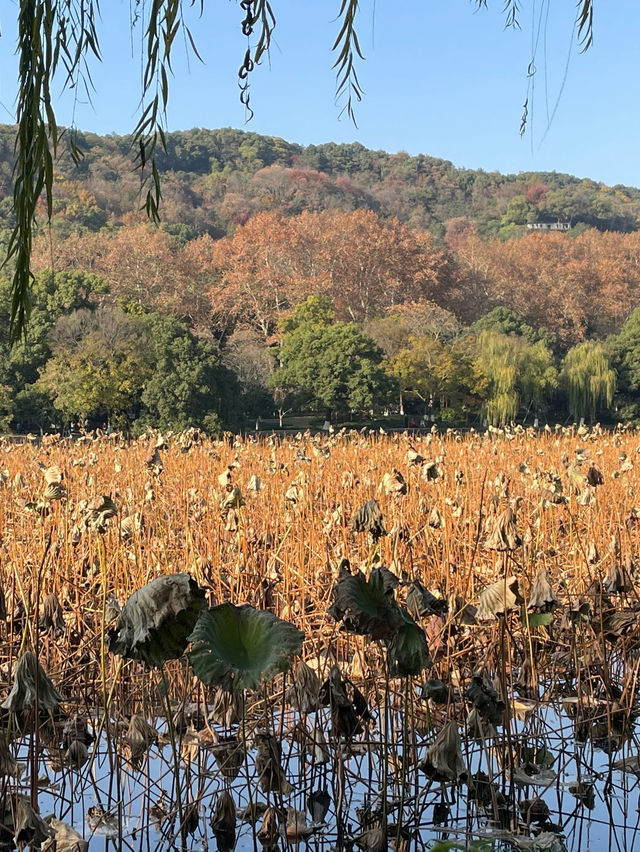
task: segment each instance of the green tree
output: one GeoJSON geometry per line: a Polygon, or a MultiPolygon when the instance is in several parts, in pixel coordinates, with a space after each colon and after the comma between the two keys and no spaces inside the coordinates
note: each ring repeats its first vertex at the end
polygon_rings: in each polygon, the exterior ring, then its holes
{"type": "Polygon", "coordinates": [[[153,368],[145,379],[140,400],[144,408],[140,423],[178,430],[197,426],[213,434],[238,425],[239,415],[238,406],[239,386],[234,374],[222,365],[219,350],[209,341],[196,338],[184,324],[172,318],[154,314],[144,320],[149,354],[153,368]]]}
{"type": "Polygon", "coordinates": [[[586,341],[575,346],[568,351],[562,366],[561,381],[568,395],[569,412],[577,420],[584,419],[591,423],[595,418],[597,410],[611,406],[615,390],[616,375],[610,364],[608,356],[603,345],[595,341],[586,341]]]}
{"type": "Polygon", "coordinates": [[[34,278],[32,289],[33,308],[27,334],[12,346],[9,333],[10,323],[10,295],[11,283],[5,277],[0,277],[0,383],[9,388],[13,399],[13,420],[24,430],[47,428],[55,417],[51,401],[37,386],[40,372],[52,354],[49,337],[54,326],[60,318],[81,308],[94,309],[107,292],[107,284],[97,275],[76,271],[65,271],[54,274],[45,269],[34,278]]]}
{"type": "Polygon", "coordinates": [[[314,294],[295,306],[291,314],[279,323],[280,331],[284,334],[290,333],[303,324],[325,326],[331,325],[335,318],[335,310],[331,299],[323,294],[314,294]]]}
{"type": "Polygon", "coordinates": [[[536,221],[537,215],[535,206],[529,203],[524,195],[515,195],[508,202],[506,211],[502,218],[501,223],[502,226],[517,225],[525,225],[526,223],[536,221]]]}
{"type": "Polygon", "coordinates": [[[9,429],[13,416],[13,402],[11,393],[11,389],[4,385],[0,385],[0,432],[5,432],[9,429]]]}
{"type": "Polygon", "coordinates": [[[466,348],[458,341],[450,344],[426,335],[411,337],[407,346],[399,351],[388,363],[388,371],[399,384],[401,413],[404,413],[404,399],[421,399],[428,414],[437,406],[443,411],[451,408],[451,416],[460,419],[473,408],[474,396],[479,389],[477,372],[466,348]]]}
{"type": "Polygon", "coordinates": [[[69,419],[100,418],[119,426],[125,425],[134,413],[143,385],[153,370],[143,344],[142,325],[139,318],[133,317],[114,307],[106,306],[93,311],[83,308],[59,319],[51,334],[52,357],[48,360],[40,378],[39,386],[50,393],[54,406],[69,419]]]}
{"type": "Polygon", "coordinates": [[[519,336],[531,343],[543,342],[548,348],[553,349],[555,344],[553,336],[544,328],[535,328],[528,324],[521,315],[505,306],[497,306],[472,324],[471,328],[478,335],[484,331],[491,331],[510,336],[519,336]]]}
{"type": "Polygon", "coordinates": [[[381,367],[382,352],[356,323],[337,323],[329,325],[305,321],[284,335],[279,355],[281,366],[270,377],[271,388],[298,394],[300,405],[306,404],[316,409],[324,409],[329,420],[333,414],[351,411],[363,411],[384,406],[395,390],[395,383],[381,367]]]}
{"type": "Polygon", "coordinates": [[[640,415],[640,309],[635,309],[624,324],[619,333],[608,338],[606,342],[606,349],[611,361],[611,365],[616,373],[616,387],[615,404],[621,419],[626,420],[637,419],[640,415]]]}

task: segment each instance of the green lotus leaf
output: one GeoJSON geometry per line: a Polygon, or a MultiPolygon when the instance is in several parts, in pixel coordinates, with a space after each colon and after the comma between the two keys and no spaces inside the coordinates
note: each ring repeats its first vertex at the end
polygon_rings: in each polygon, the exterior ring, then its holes
{"type": "Polygon", "coordinates": [[[194,644],[189,656],[195,674],[205,684],[223,686],[226,690],[255,689],[262,680],[267,680],[289,668],[292,657],[301,651],[305,635],[292,624],[277,617],[273,613],[248,606],[235,606],[229,602],[202,611],[189,640],[194,644]]]}
{"type": "Polygon", "coordinates": [[[397,577],[385,568],[372,570],[368,580],[360,570],[353,575],[348,574],[342,576],[333,588],[334,603],[330,606],[328,612],[337,621],[342,621],[344,627],[347,631],[360,635],[369,635],[376,640],[390,640],[402,623],[403,619],[394,597],[394,589],[398,583],[397,577]]]}
{"type": "Polygon", "coordinates": [[[403,622],[389,643],[387,650],[387,660],[391,677],[410,676],[420,675],[424,669],[431,665],[426,635],[424,631],[406,611],[401,611],[403,622]]]}
{"type": "Polygon", "coordinates": [[[166,660],[179,658],[186,649],[189,635],[194,628],[198,616],[205,604],[205,593],[189,575],[184,573],[168,575],[157,578],[132,594],[123,608],[115,628],[109,632],[108,643],[110,651],[125,658],[143,660],[150,667],[161,667],[166,660]]]}

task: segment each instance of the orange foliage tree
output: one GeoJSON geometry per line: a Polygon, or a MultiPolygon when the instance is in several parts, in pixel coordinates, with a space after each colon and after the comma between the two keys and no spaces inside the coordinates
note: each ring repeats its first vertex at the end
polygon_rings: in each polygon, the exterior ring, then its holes
{"type": "Polygon", "coordinates": [[[286,220],[271,212],[263,212],[253,217],[230,238],[218,241],[213,256],[220,275],[220,284],[211,294],[214,315],[253,324],[268,338],[274,330],[280,316],[311,293],[324,293],[334,301],[338,319],[363,321],[380,314],[389,306],[430,298],[445,303],[459,284],[455,263],[447,251],[435,246],[430,235],[410,230],[396,220],[381,220],[374,212],[359,210],[348,213],[329,211],[303,214],[286,220]]]}

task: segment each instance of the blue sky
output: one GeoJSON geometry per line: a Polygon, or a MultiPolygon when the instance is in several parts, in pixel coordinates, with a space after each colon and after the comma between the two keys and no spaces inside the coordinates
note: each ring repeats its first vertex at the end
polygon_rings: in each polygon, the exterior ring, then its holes
{"type": "MultiPolygon", "coordinates": [[[[167,129],[240,127],[302,143],[359,141],[370,148],[428,154],[451,160],[456,166],[501,171],[555,170],[603,181],[640,186],[640,114],[637,81],[640,77],[640,4],[634,0],[597,0],[595,11],[595,42],[586,55],[571,41],[576,0],[521,0],[521,30],[504,30],[503,0],[488,0],[489,10],[479,10],[468,0],[362,0],[358,30],[365,59],[358,71],[366,95],[357,109],[357,129],[334,104],[335,77],[331,47],[337,28],[338,0],[271,0],[278,18],[271,55],[253,75],[251,94],[255,117],[248,123],[239,99],[236,74],[247,43],[240,30],[241,11],[235,0],[206,0],[203,19],[185,1],[185,10],[204,64],[188,54],[187,46],[177,45],[167,129]],[[518,136],[522,105],[529,94],[529,132],[523,140],[518,136]],[[535,44],[536,75],[528,81],[527,70],[535,44]],[[559,104],[549,127],[549,119],[559,96],[559,104]]],[[[99,133],[131,131],[136,122],[140,94],[141,28],[130,30],[130,0],[103,0],[100,34],[104,63],[92,65],[95,89],[92,106],[63,96],[58,103],[58,120],[99,133]]],[[[11,121],[15,95],[15,4],[4,4],[0,45],[0,121],[11,121]]]]}

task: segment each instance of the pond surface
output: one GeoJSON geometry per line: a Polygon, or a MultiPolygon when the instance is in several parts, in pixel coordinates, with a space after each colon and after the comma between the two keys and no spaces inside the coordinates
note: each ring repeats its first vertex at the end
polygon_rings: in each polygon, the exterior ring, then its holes
{"type": "MultiPolygon", "coordinates": [[[[245,732],[250,744],[246,759],[238,742],[243,730],[202,726],[201,730],[188,729],[177,737],[182,818],[189,828],[186,844],[188,849],[233,848],[218,845],[210,822],[218,796],[227,789],[237,808],[237,850],[275,849],[255,836],[264,823],[261,815],[254,830],[246,817],[251,809],[277,808],[276,848],[297,848],[302,844],[313,850],[361,848],[371,852],[384,849],[470,849],[479,852],[499,848],[569,850],[633,849],[640,843],[639,752],[635,722],[627,718],[622,733],[609,705],[572,698],[541,703],[516,699],[508,737],[502,727],[497,736],[473,740],[460,725],[462,761],[467,774],[456,783],[431,779],[417,766],[442,725],[445,710],[422,700],[420,718],[411,704],[385,712],[375,707],[370,731],[348,743],[333,740],[328,708],[305,717],[271,711],[268,725],[275,734],[256,749],[253,723],[245,732]],[[275,758],[281,744],[281,758],[265,769],[265,756],[275,758]],[[385,814],[388,827],[386,840],[378,829],[385,814]],[[626,771],[617,768],[624,759],[626,771]]],[[[40,810],[74,826],[88,840],[90,850],[150,850],[180,847],[173,751],[165,724],[157,719],[158,741],[132,755],[122,724],[89,748],[90,760],[76,770],[56,765],[55,755],[45,752],[38,769],[40,810]]],[[[16,758],[28,765],[29,743],[22,741],[16,758]]],[[[28,795],[28,778],[22,789],[28,795]]]]}

